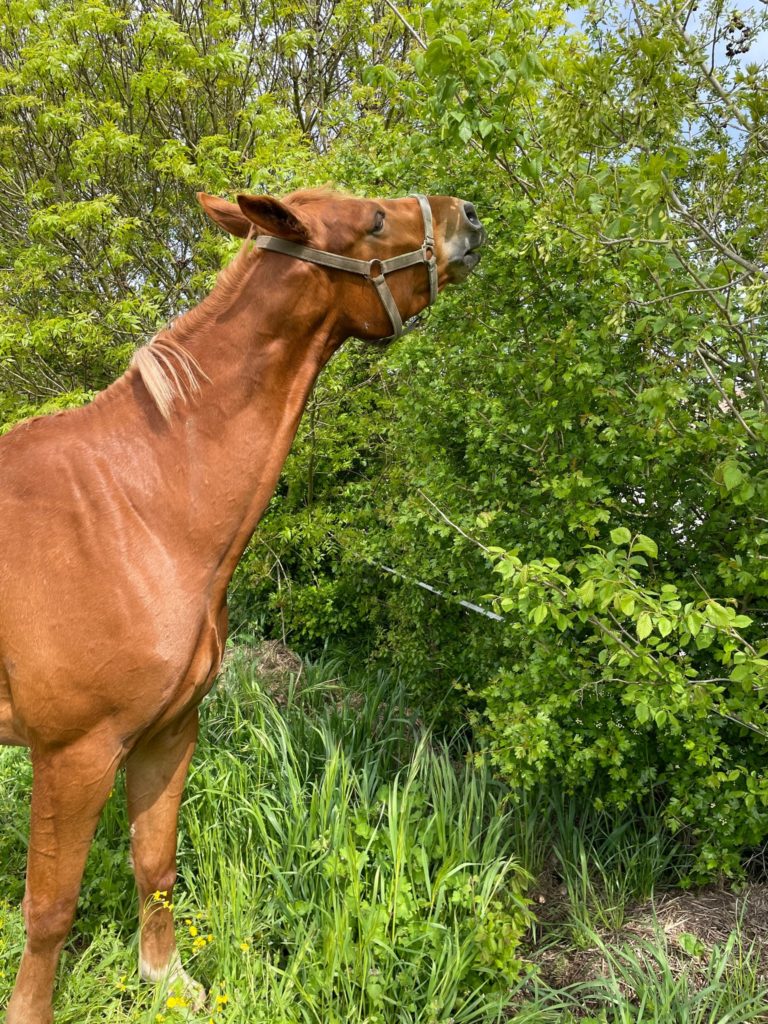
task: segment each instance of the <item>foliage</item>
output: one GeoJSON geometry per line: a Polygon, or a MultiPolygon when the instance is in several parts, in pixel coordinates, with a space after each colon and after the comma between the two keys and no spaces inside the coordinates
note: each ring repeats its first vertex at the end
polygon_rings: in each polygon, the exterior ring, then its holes
{"type": "Polygon", "coordinates": [[[666,797],[665,817],[674,831],[686,826],[699,848],[699,869],[705,873],[721,866],[722,849],[737,851],[760,842],[768,829],[768,793],[762,768],[768,731],[762,696],[768,676],[768,641],[755,648],[741,635],[753,619],[711,598],[683,601],[677,586],[667,582],[652,590],[642,582],[649,558],[658,554],[654,541],[620,527],[610,533],[618,548],[593,550],[569,564],[567,571],[553,558],[523,563],[513,553],[495,552],[507,595],[498,604],[516,617],[511,626],[526,653],[525,670],[502,673],[486,690],[488,715],[497,740],[497,757],[505,763],[514,762],[524,779],[535,781],[555,763],[557,773],[570,787],[598,774],[604,782],[603,798],[624,806],[630,794],[660,787],[666,797]],[[569,656],[563,638],[572,633],[577,639],[578,657],[569,656]],[[551,679],[558,679],[557,693],[552,692],[551,679]],[[756,739],[745,744],[750,731],[756,739]]]}
{"type": "MultiPolygon", "coordinates": [[[[223,699],[209,726],[210,739],[225,753],[227,789],[221,792],[222,765],[212,756],[202,758],[190,781],[196,792],[185,817],[198,901],[209,907],[214,933],[239,935],[249,949],[247,964],[231,967],[246,986],[266,987],[268,976],[283,976],[282,993],[269,1001],[264,1020],[374,1021],[470,1021],[491,1019],[503,1004],[521,969],[518,947],[529,918],[522,893],[526,878],[509,855],[510,815],[502,809],[503,792],[468,761],[456,768],[462,748],[432,747],[428,736],[419,736],[400,770],[388,765],[387,748],[362,730],[352,735],[363,749],[347,751],[337,731],[329,728],[328,688],[311,682],[308,697],[279,715],[259,693],[243,692],[240,678],[237,693],[223,699]],[[219,814],[225,824],[216,850],[206,849],[206,823],[219,814]],[[315,707],[314,742],[306,725],[291,726],[315,707]],[[232,756],[234,735],[250,752],[243,760],[232,756]],[[223,890],[233,894],[223,905],[217,896],[223,890]],[[250,837],[246,850],[241,849],[243,832],[250,837]]],[[[386,714],[391,729],[396,712],[392,697],[383,705],[376,687],[362,693],[361,715],[386,714]]],[[[352,716],[352,697],[347,695],[342,720],[352,716]]],[[[260,999],[244,1007],[253,1019],[260,999]]]]}
{"type": "MultiPolygon", "coordinates": [[[[444,297],[425,330],[386,356],[340,360],[325,378],[286,473],[286,491],[275,503],[246,570],[278,575],[276,590],[247,577],[267,625],[312,644],[331,634],[395,660],[424,698],[455,716],[468,689],[481,709],[496,762],[513,783],[551,776],[576,789],[599,779],[602,799],[624,807],[648,793],[665,802],[667,826],[683,830],[699,852],[694,875],[738,871],[739,851],[768,837],[765,704],[768,484],[766,475],[765,294],[765,157],[760,125],[765,68],[722,51],[721,34],[731,49],[736,23],[718,21],[718,7],[639,5],[628,22],[623,8],[587,7],[580,32],[570,30],[559,4],[530,8],[443,3],[425,10],[411,73],[396,82],[414,126],[411,137],[389,140],[390,164],[410,174],[414,156],[446,190],[473,197],[493,238],[479,273],[460,295],[444,297]],[[464,611],[457,598],[480,603],[489,591],[498,592],[504,624],[464,611]],[[416,587],[416,580],[438,587],[443,599],[416,587]],[[501,594],[487,570],[502,572],[501,594]]],[[[765,21],[750,15],[744,23],[756,33],[765,21]]]]}
{"type": "Polygon", "coordinates": [[[131,352],[171,316],[203,297],[229,245],[222,234],[206,230],[194,205],[195,191],[271,190],[280,192],[325,181],[322,155],[347,123],[370,113],[371,124],[395,114],[361,83],[361,67],[384,60],[396,67],[403,54],[404,29],[392,14],[360,20],[357,3],[322,0],[305,6],[282,2],[267,8],[205,0],[177,3],[132,4],[117,0],[32,0],[5,2],[0,20],[0,302],[0,420],[9,422],[37,410],[48,411],[83,402],[123,369],[131,352]]]}
{"type": "Polygon", "coordinates": [[[205,288],[228,243],[200,228],[191,205],[192,189],[287,188],[331,179],[360,191],[402,194],[414,187],[472,198],[492,238],[479,272],[464,289],[443,296],[423,328],[386,353],[348,345],[320,380],[272,506],[234,584],[233,619],[239,632],[285,637],[308,650],[343,642],[358,656],[395,662],[413,695],[452,723],[470,717],[485,734],[495,766],[514,784],[547,778],[621,808],[652,798],[697,854],[692,877],[737,871],[742,850],[768,838],[765,688],[768,520],[766,338],[766,70],[749,52],[767,15],[685,0],[627,5],[594,0],[574,15],[567,4],[439,0],[400,5],[400,20],[389,6],[319,3],[248,9],[208,2],[143,8],[103,4],[12,5],[2,27],[0,86],[0,267],[0,414],[7,423],[32,410],[80,402],[122,367],[133,345],[205,288]],[[466,610],[457,599],[488,606],[498,598],[502,622],[466,610]]]}
{"type": "Polygon", "coordinates": [[[744,943],[736,930],[723,945],[718,944],[708,950],[691,934],[679,936],[681,948],[688,946],[689,959],[682,971],[675,963],[675,954],[665,936],[659,933],[651,940],[609,948],[599,936],[594,936],[595,944],[607,964],[607,979],[584,985],[581,991],[582,1000],[590,1007],[589,1015],[580,1017],[584,1024],[654,1024],[658,1021],[678,1021],[688,1024],[748,1024],[765,1018],[766,994],[759,976],[759,951],[744,943]]]}

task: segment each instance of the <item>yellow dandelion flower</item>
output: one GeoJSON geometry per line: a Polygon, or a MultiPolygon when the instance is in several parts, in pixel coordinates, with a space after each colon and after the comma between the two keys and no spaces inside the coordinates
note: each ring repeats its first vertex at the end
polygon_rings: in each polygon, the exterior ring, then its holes
{"type": "Polygon", "coordinates": [[[198,935],[198,930],[196,926],[190,924],[189,928],[189,932],[190,936],[194,938],[198,935]]]}
{"type": "Polygon", "coordinates": [[[216,1002],[217,1006],[227,1004],[229,1000],[228,994],[221,994],[216,997],[216,1002]]]}

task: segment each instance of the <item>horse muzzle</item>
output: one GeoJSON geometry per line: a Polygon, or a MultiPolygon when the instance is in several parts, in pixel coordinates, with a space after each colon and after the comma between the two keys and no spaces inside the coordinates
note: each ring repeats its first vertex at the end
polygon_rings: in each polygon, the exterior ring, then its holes
{"type": "Polygon", "coordinates": [[[464,281],[480,262],[481,256],[479,250],[487,241],[487,232],[480,221],[473,204],[462,201],[459,219],[460,223],[456,234],[449,244],[449,256],[447,269],[449,282],[456,283],[464,281]]]}

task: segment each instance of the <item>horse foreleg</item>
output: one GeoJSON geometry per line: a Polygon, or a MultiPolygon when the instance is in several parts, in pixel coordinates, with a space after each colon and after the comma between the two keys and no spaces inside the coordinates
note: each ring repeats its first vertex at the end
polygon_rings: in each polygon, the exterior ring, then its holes
{"type": "Polygon", "coordinates": [[[176,852],[178,812],[187,771],[197,740],[198,717],[196,707],[180,721],[169,726],[134,749],[125,765],[133,864],[139,899],[140,951],[140,971],[143,979],[149,981],[179,981],[196,1009],[205,1001],[205,991],[182,968],[176,946],[171,906],[173,889],[176,878],[176,852]]]}
{"type": "Polygon", "coordinates": [[[85,863],[100,813],[111,789],[122,752],[117,745],[98,737],[88,736],[67,747],[46,751],[32,746],[33,782],[26,890],[23,906],[27,938],[14,990],[8,1007],[7,1024],[49,1024],[52,1020],[52,995],[58,958],[73,920],[85,863]]]}

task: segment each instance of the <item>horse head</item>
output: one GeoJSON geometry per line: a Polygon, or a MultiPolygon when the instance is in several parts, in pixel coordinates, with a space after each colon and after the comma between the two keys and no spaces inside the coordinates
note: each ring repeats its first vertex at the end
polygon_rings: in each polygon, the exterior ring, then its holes
{"type": "Polygon", "coordinates": [[[282,200],[270,196],[238,195],[236,204],[199,192],[198,198],[208,216],[233,235],[254,239],[259,248],[312,265],[314,274],[324,274],[331,288],[328,300],[336,311],[339,337],[356,336],[369,341],[389,341],[403,333],[403,325],[430,304],[445,285],[463,281],[480,261],[479,247],[485,243],[486,233],[472,204],[456,197],[416,195],[399,199],[360,199],[320,189],[296,191],[282,200]]]}

